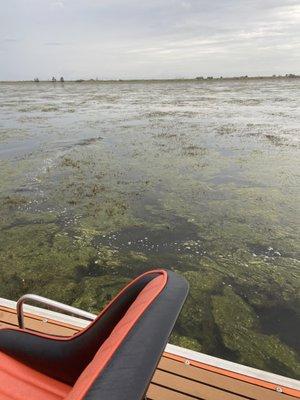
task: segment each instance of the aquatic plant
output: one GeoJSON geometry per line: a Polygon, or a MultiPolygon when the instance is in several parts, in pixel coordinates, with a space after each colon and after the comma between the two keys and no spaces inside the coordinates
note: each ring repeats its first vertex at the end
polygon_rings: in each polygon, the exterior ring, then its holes
{"type": "Polygon", "coordinates": [[[291,333],[299,329],[298,320],[300,270],[297,256],[298,234],[295,219],[298,199],[295,169],[298,150],[295,140],[295,121],[291,106],[293,100],[285,95],[297,81],[253,81],[249,79],[234,82],[222,80],[184,82],[103,84],[67,82],[59,87],[61,98],[55,93],[58,87],[50,83],[4,86],[0,96],[1,117],[0,144],[0,297],[15,299],[27,292],[33,292],[96,312],[132,277],[155,266],[173,269],[186,277],[190,284],[190,294],[171,339],[173,343],[246,364],[295,377],[300,376],[297,364],[297,344],[291,333]],[[18,102],[25,92],[28,96],[27,102],[18,102]],[[286,111],[284,116],[277,116],[282,107],[286,111]],[[270,112],[276,115],[276,122],[270,119],[270,112]]]}

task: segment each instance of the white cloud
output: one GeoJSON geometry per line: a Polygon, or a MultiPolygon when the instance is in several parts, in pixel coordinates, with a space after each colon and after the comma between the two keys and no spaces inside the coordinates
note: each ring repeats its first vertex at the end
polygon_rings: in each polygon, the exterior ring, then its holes
{"type": "Polygon", "coordinates": [[[54,1],[53,3],[52,1],[52,6],[60,8],[64,8],[65,5],[63,1],[54,1]]]}
{"type": "Polygon", "coordinates": [[[54,74],[70,74],[70,78],[97,76],[105,76],[109,78],[144,77],[170,77],[180,75],[188,77],[207,73],[227,75],[240,74],[254,75],[292,72],[299,73],[300,69],[298,53],[300,44],[300,5],[298,0],[214,0],[55,0],[46,0],[41,8],[41,0],[11,0],[2,6],[0,18],[0,37],[8,39],[0,42],[6,53],[0,64],[0,79],[25,79],[37,75],[44,77],[54,74]],[[15,32],[18,32],[18,41],[14,42],[15,32]]]}

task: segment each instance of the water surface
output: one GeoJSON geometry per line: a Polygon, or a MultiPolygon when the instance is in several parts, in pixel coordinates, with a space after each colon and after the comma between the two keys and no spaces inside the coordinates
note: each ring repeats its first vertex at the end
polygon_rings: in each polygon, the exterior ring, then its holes
{"type": "Polygon", "coordinates": [[[172,269],[187,278],[191,288],[189,297],[176,326],[171,342],[234,361],[293,377],[299,377],[299,260],[298,256],[299,182],[299,160],[300,80],[257,80],[250,81],[102,83],[0,83],[0,297],[15,299],[27,292],[33,292],[96,312],[132,277],[156,265],[172,269]]]}

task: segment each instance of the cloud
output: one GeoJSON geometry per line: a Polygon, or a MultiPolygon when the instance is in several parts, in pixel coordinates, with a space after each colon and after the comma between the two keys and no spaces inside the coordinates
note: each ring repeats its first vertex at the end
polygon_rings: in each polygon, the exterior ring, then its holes
{"type": "Polygon", "coordinates": [[[18,39],[9,37],[7,37],[0,40],[0,41],[4,43],[14,43],[18,41],[18,39]]]}
{"type": "Polygon", "coordinates": [[[62,46],[65,44],[62,42],[47,42],[43,44],[45,44],[45,46],[62,46]]]}
{"type": "Polygon", "coordinates": [[[180,75],[190,77],[197,75],[214,74],[230,75],[237,74],[246,74],[250,75],[292,72],[298,73],[300,68],[299,58],[300,50],[300,5],[298,0],[163,0],[44,0],[42,8],[40,0],[11,0],[2,6],[0,18],[0,37],[6,38],[6,42],[0,40],[9,56],[0,62],[0,80],[9,77],[11,72],[10,64],[22,65],[12,78],[17,79],[32,78],[38,61],[42,74],[72,72],[71,78],[101,75],[111,78],[142,77],[170,77],[180,75]],[[21,39],[22,45],[15,38],[15,31],[21,39]],[[11,46],[14,39],[16,44],[11,46]]]}
{"type": "Polygon", "coordinates": [[[54,1],[53,3],[52,1],[52,6],[60,8],[64,8],[65,6],[64,2],[62,1],[54,1]]]}

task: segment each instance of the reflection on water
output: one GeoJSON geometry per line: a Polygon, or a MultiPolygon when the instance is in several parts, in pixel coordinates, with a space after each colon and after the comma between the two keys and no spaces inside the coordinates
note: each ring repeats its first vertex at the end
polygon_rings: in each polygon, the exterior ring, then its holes
{"type": "Polygon", "coordinates": [[[252,80],[254,81],[101,83],[0,83],[0,266],[1,270],[0,297],[15,298],[27,292],[34,292],[93,311],[100,309],[128,279],[154,266],[161,266],[176,270],[189,280],[191,291],[172,338],[174,343],[235,361],[294,377],[299,377],[299,336],[299,273],[297,223],[299,197],[297,176],[299,154],[300,80],[252,80]]]}

